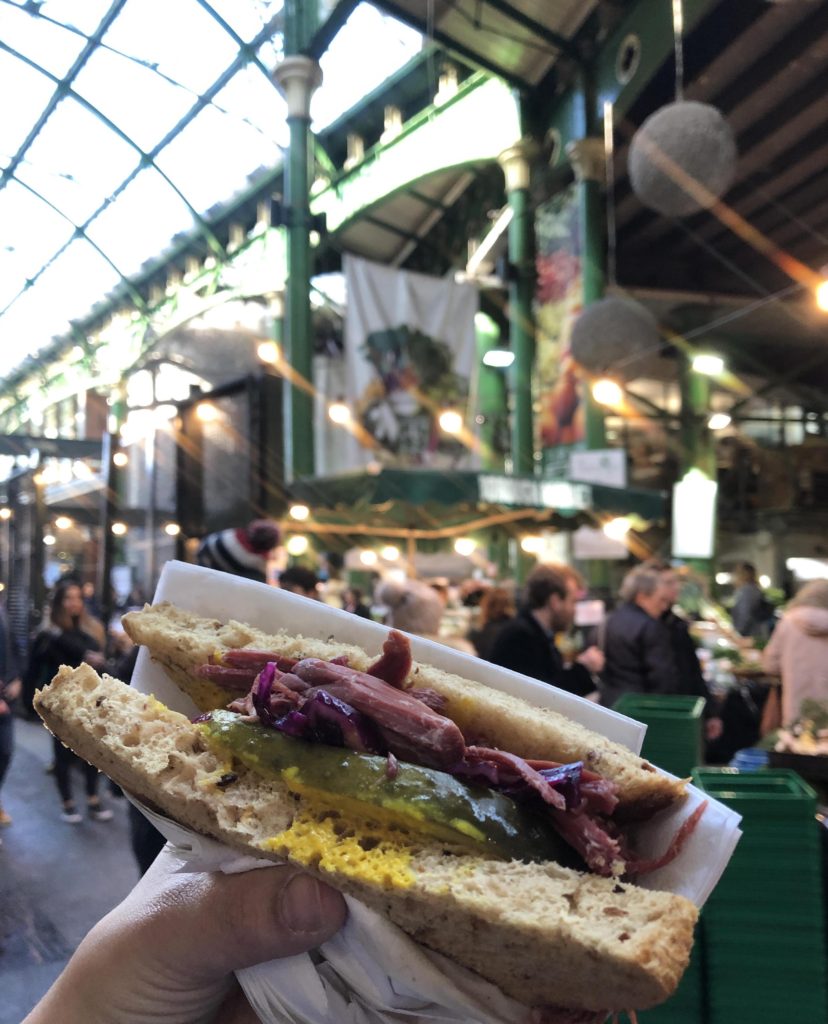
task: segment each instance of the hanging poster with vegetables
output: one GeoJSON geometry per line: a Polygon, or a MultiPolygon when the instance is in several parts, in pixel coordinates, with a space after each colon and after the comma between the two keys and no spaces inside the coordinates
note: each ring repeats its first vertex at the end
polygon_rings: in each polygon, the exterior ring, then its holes
{"type": "Polygon", "coordinates": [[[580,218],[576,190],[574,184],[537,208],[535,224],[536,236],[537,283],[535,301],[539,416],[538,421],[540,447],[543,453],[544,476],[563,477],[567,476],[569,454],[575,448],[584,448],[586,438],[584,386],[570,353],[569,341],[572,325],[583,304],[583,285],[580,240],[580,218]]]}
{"type": "Polygon", "coordinates": [[[356,466],[372,462],[395,468],[468,469],[479,465],[474,418],[469,402],[475,358],[475,315],[479,305],[475,286],[389,268],[353,257],[346,257],[347,310],[345,332],[346,390],[353,418],[352,449],[356,466]]]}

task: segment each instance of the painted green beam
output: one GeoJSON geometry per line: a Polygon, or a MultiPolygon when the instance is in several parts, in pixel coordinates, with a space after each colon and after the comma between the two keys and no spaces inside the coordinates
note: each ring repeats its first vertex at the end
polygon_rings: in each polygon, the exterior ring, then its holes
{"type": "Polygon", "coordinates": [[[384,145],[374,147],[360,164],[334,181],[312,199],[311,210],[314,215],[325,214],[328,232],[332,234],[342,230],[349,223],[396,192],[411,189],[417,182],[431,174],[455,167],[495,161],[500,153],[521,139],[521,128],[518,104],[511,90],[501,81],[479,74],[466,81],[457,96],[443,106],[428,109],[405,125],[401,134],[384,145]]]}

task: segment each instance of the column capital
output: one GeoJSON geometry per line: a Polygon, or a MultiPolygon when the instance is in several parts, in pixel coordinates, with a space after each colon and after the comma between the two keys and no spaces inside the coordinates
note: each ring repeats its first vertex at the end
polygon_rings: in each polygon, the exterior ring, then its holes
{"type": "Polygon", "coordinates": [[[528,189],[530,183],[531,163],[538,150],[537,142],[530,138],[523,138],[499,154],[498,161],[504,173],[507,194],[520,189],[528,189]]]}
{"type": "Polygon", "coordinates": [[[288,108],[288,117],[299,117],[307,120],[310,116],[310,103],[312,95],[322,82],[322,71],[318,62],[304,55],[293,55],[284,58],[273,72],[273,79],[280,92],[285,96],[288,108]]]}
{"type": "Polygon", "coordinates": [[[579,183],[586,181],[594,181],[604,185],[606,178],[606,160],[604,142],[602,138],[596,137],[588,137],[569,142],[566,147],[566,153],[575,173],[576,178],[579,183]]]}

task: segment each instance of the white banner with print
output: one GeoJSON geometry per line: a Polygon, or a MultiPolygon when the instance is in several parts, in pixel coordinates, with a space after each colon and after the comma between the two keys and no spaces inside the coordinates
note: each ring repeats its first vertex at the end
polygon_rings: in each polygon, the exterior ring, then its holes
{"type": "Polygon", "coordinates": [[[347,310],[345,333],[345,392],[352,419],[342,427],[350,432],[352,459],[339,470],[361,467],[371,463],[397,468],[468,469],[479,466],[477,435],[474,420],[474,392],[476,381],[476,350],[474,318],[478,308],[478,292],[474,286],[391,268],[353,257],[346,257],[347,310]],[[440,426],[440,415],[448,410],[460,414],[445,422],[449,429],[440,426]]]}

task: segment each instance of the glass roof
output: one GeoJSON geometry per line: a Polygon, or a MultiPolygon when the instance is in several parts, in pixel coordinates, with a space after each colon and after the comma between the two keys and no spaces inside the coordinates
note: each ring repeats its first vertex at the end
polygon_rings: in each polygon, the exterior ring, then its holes
{"type": "MultiPolygon", "coordinates": [[[[285,103],[270,77],[282,54],[282,0],[0,0],[0,223],[0,379],[57,337],[71,336],[71,321],[80,318],[149,260],[163,252],[176,234],[196,228],[202,214],[244,189],[251,173],[280,163],[288,138],[285,103]]],[[[420,35],[364,2],[357,7],[320,61],[325,79],[312,104],[313,128],[324,128],[410,59],[423,44],[420,35]]]]}

